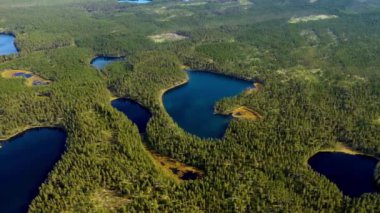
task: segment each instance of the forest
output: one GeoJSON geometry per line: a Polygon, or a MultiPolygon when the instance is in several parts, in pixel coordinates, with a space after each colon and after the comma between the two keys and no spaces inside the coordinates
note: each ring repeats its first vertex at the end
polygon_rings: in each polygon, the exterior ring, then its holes
{"type": "MultiPolygon", "coordinates": [[[[26,87],[22,79],[0,79],[0,138],[5,138],[35,126],[55,126],[63,128],[67,133],[66,151],[39,189],[39,194],[28,207],[31,212],[380,212],[380,193],[369,193],[355,198],[344,195],[335,184],[309,166],[306,161],[320,150],[335,148],[338,143],[364,154],[380,159],[380,3],[376,0],[311,1],[307,0],[268,0],[180,1],[158,0],[142,5],[122,3],[110,0],[15,0],[2,0],[0,7],[0,32],[15,34],[19,55],[0,56],[0,71],[11,69],[27,70],[52,82],[46,86],[26,87]],[[188,79],[183,67],[228,75],[261,83],[263,88],[253,93],[245,93],[219,101],[215,106],[215,112],[225,112],[236,106],[247,106],[264,117],[258,121],[232,119],[223,139],[204,139],[187,133],[170,117],[162,103],[162,92],[188,79]],[[155,162],[147,147],[155,152],[204,171],[202,179],[178,182],[169,177],[155,162]],[[145,135],[140,135],[134,123],[111,106],[112,97],[125,97],[138,102],[152,113],[145,135]],[[96,70],[89,64],[95,56],[122,56],[128,59],[108,65],[104,70],[96,70]],[[339,18],[289,24],[291,17],[303,17],[317,14],[335,15],[339,18]],[[170,32],[185,36],[183,40],[155,43],[149,36],[170,32]]],[[[374,174],[374,179],[380,191],[380,161],[374,174]]]]}

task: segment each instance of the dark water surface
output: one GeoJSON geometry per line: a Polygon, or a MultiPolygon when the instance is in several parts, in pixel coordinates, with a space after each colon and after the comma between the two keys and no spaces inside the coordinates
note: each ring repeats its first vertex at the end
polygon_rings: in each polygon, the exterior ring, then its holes
{"type": "Polygon", "coordinates": [[[5,142],[1,142],[0,155],[0,213],[11,213],[26,212],[30,203],[38,193],[39,187],[45,180],[48,174],[53,168],[56,163],[65,150],[66,133],[61,130],[52,128],[40,128],[29,130],[5,142]]]}
{"type": "Polygon", "coordinates": [[[316,171],[321,174],[327,177],[330,181],[334,182],[343,193],[344,194],[353,197],[357,197],[365,193],[369,193],[378,192],[375,184],[374,175],[374,171],[378,160],[372,157],[361,155],[354,155],[337,152],[320,152],[310,158],[308,162],[311,167],[316,171]]]}
{"type": "Polygon", "coordinates": [[[2,56],[14,54],[18,53],[18,51],[15,45],[15,38],[13,35],[5,34],[1,34],[0,32],[0,56],[2,56]]]}
{"type": "Polygon", "coordinates": [[[214,106],[216,102],[224,98],[234,96],[253,86],[253,82],[242,80],[235,78],[213,73],[198,71],[188,71],[189,79],[188,83],[168,91],[163,95],[163,102],[166,109],[175,122],[179,123],[179,126],[188,132],[203,138],[222,138],[226,130],[231,119],[231,116],[218,115],[214,114],[214,106]]]}
{"type": "Polygon", "coordinates": [[[122,112],[133,122],[137,125],[138,128],[140,133],[145,133],[147,124],[152,115],[151,114],[148,110],[137,103],[131,100],[123,98],[122,98],[112,101],[111,103],[113,107],[122,112]]]}

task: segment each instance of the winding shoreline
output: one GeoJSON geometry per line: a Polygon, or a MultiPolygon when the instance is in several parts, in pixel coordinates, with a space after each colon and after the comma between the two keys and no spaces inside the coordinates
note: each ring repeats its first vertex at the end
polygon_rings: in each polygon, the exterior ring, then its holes
{"type": "Polygon", "coordinates": [[[264,80],[262,80],[256,77],[250,78],[242,76],[238,76],[233,73],[226,73],[222,71],[215,69],[201,69],[203,68],[196,69],[192,69],[189,67],[185,65],[183,66],[186,67],[185,72],[203,72],[220,75],[223,76],[240,80],[249,81],[253,83],[258,83],[264,85],[264,80]]]}
{"type": "Polygon", "coordinates": [[[160,104],[163,108],[164,107],[163,100],[163,96],[165,93],[182,86],[188,83],[190,78],[187,72],[200,72],[209,73],[226,77],[233,78],[239,80],[247,81],[252,82],[253,86],[252,90],[256,88],[256,83],[262,85],[261,81],[257,79],[255,80],[237,76],[227,74],[217,71],[208,70],[194,69],[186,69],[188,70],[184,70],[186,74],[186,78],[185,80],[178,83],[175,83],[174,85],[167,88],[163,89],[160,90],[158,95],[160,104]]]}
{"type": "Polygon", "coordinates": [[[186,79],[180,82],[176,83],[174,83],[174,85],[167,88],[162,89],[158,92],[158,96],[160,107],[162,107],[165,111],[166,113],[166,110],[164,106],[163,99],[163,97],[165,93],[182,86],[188,83],[189,81],[189,77],[186,73],[186,79]]]}
{"type": "MultiPolygon", "coordinates": [[[[13,54],[16,55],[20,53],[21,51],[22,50],[18,47],[17,40],[17,36],[14,32],[10,31],[2,31],[1,33],[0,31],[0,35],[3,35],[10,36],[14,37],[14,45],[17,51],[18,52],[13,54]]],[[[10,56],[8,55],[2,55],[5,56],[10,56]]],[[[12,53],[11,55],[13,55],[12,53]]]]}
{"type": "Polygon", "coordinates": [[[62,126],[58,125],[48,125],[44,126],[40,125],[37,125],[33,126],[28,126],[20,129],[19,127],[17,130],[18,131],[14,131],[16,132],[6,136],[0,136],[0,149],[1,147],[1,143],[4,143],[22,134],[27,131],[35,129],[49,128],[50,129],[59,129],[64,131],[64,128],[62,126]]]}
{"type": "Polygon", "coordinates": [[[349,147],[341,142],[337,142],[335,145],[327,148],[320,148],[315,151],[314,151],[307,157],[306,158],[304,163],[308,166],[309,166],[308,160],[319,153],[325,152],[332,153],[341,153],[356,156],[363,156],[373,158],[379,161],[380,164],[380,158],[372,154],[366,154],[362,152],[355,150],[349,147]]]}
{"type": "Polygon", "coordinates": [[[347,146],[342,143],[338,142],[334,147],[322,149],[317,152],[338,152],[353,155],[365,155],[365,154],[355,150],[347,146]]]}
{"type": "Polygon", "coordinates": [[[106,54],[102,55],[104,54],[100,54],[98,55],[94,55],[90,61],[89,65],[90,64],[91,64],[96,60],[99,58],[115,59],[120,59],[121,61],[126,59],[126,57],[127,56],[123,55],[118,56],[120,55],[113,56],[105,55],[106,54]]]}

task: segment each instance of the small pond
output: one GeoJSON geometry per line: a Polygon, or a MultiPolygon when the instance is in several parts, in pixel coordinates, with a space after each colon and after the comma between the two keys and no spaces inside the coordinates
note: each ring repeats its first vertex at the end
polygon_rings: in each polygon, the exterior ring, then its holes
{"type": "Polygon", "coordinates": [[[97,69],[99,69],[100,70],[105,68],[106,66],[107,65],[112,63],[115,62],[124,60],[124,58],[122,57],[112,57],[100,56],[95,58],[91,61],[91,65],[97,69]]]}
{"type": "Polygon", "coordinates": [[[0,33],[0,56],[10,55],[13,54],[17,54],[18,52],[18,50],[16,46],[15,45],[15,36],[8,34],[0,33]]]}

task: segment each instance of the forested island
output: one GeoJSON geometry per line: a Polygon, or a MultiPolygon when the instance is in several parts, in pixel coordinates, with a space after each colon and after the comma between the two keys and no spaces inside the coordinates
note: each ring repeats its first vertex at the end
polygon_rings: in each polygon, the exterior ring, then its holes
{"type": "MultiPolygon", "coordinates": [[[[312,0],[205,0],[173,1],[169,0],[137,1],[95,0],[1,0],[0,9],[0,138],[0,160],[0,178],[8,189],[0,191],[0,197],[9,199],[0,201],[0,212],[268,212],[380,212],[380,2],[376,0],[312,0]],[[212,113],[207,118],[218,117],[222,128],[214,135],[205,128],[205,134],[197,134],[198,124],[188,128],[178,119],[203,119],[193,108],[206,103],[196,95],[184,93],[166,100],[166,96],[187,87],[210,88],[204,94],[206,98],[230,89],[233,81],[246,82],[236,91],[216,98],[207,110],[212,113]],[[29,174],[12,179],[13,175],[17,175],[8,159],[13,159],[32,172],[40,168],[33,164],[48,164],[26,192],[16,181],[29,174]],[[37,152],[29,156],[26,147],[36,144],[31,151],[51,142],[43,151],[60,144],[48,160],[38,158],[37,152]],[[221,86],[212,79],[193,81],[189,70],[226,79],[221,86]],[[351,190],[349,184],[352,177],[365,181],[366,189],[351,190]],[[337,181],[340,171],[332,167],[326,172],[324,168],[335,165],[354,170],[337,181]],[[34,130],[38,127],[48,129],[59,135],[44,137],[34,130]],[[18,192],[29,197],[11,196],[12,188],[6,181],[14,182],[18,192]],[[185,97],[193,97],[176,106],[174,114],[170,105],[185,97]],[[315,163],[316,156],[335,158],[334,164],[325,158],[315,163]],[[359,177],[355,166],[366,173],[365,178],[359,177]],[[121,99],[130,101],[129,105],[120,105],[121,99]],[[138,110],[144,110],[146,116],[137,116],[138,110]],[[16,147],[23,147],[23,152],[16,152],[16,147]],[[215,84],[220,91],[212,92],[215,84]],[[19,140],[31,134],[37,136],[19,140]],[[26,160],[22,162],[18,155],[24,156],[26,160]]],[[[203,122],[211,130],[213,123],[203,122]]]]}

